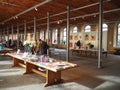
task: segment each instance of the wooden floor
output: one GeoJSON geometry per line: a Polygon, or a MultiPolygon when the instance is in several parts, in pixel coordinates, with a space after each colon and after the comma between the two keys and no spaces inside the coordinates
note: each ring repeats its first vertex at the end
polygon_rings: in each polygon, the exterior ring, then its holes
{"type": "MultiPolygon", "coordinates": [[[[12,59],[3,55],[0,55],[0,90],[120,90],[120,69],[119,71],[120,65],[120,56],[112,55],[108,54],[108,55],[107,59],[105,56],[103,59],[103,67],[102,69],[98,69],[97,66],[97,57],[89,57],[81,56],[77,54],[73,55],[75,56],[70,56],[70,62],[78,63],[79,67],[67,70],[62,72],[62,76],[63,82],[47,87],[44,88],[43,85],[45,81],[46,80],[42,77],[38,75],[34,74],[22,75],[22,72],[24,72],[24,69],[20,67],[16,67],[12,68],[11,66],[12,62],[12,59]]],[[[62,53],[61,56],[57,55],[50,55],[55,58],[60,58],[64,60],[65,60],[65,54],[62,53]]],[[[66,52],[63,50],[59,52],[66,52]]]]}

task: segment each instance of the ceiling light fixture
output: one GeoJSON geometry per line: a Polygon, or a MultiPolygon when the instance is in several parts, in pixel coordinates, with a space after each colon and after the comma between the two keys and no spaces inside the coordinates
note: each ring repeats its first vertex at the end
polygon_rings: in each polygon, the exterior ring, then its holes
{"type": "Polygon", "coordinates": [[[62,20],[58,21],[61,23],[62,23],[62,20]]]}
{"type": "Polygon", "coordinates": [[[38,10],[35,6],[35,11],[37,11],[38,10]]]}
{"type": "Polygon", "coordinates": [[[60,21],[58,21],[57,24],[60,24],[60,21]]]}
{"type": "Polygon", "coordinates": [[[83,19],[86,17],[82,16],[82,20],[83,19]]]}
{"type": "Polygon", "coordinates": [[[74,18],[74,21],[76,21],[76,18],[74,18]]]}
{"type": "Polygon", "coordinates": [[[17,19],[18,17],[19,16],[14,17],[17,19]]]}
{"type": "Polygon", "coordinates": [[[92,17],[96,17],[96,13],[95,15],[92,17]]]}

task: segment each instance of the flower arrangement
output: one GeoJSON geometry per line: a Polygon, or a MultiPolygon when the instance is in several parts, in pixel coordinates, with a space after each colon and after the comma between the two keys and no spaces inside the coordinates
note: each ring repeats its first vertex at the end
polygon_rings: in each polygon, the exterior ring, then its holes
{"type": "Polygon", "coordinates": [[[36,46],[36,42],[34,41],[32,41],[26,40],[23,44],[25,48],[25,52],[33,53],[32,52],[32,47],[36,46]]]}
{"type": "Polygon", "coordinates": [[[22,44],[26,47],[31,47],[36,46],[36,42],[35,41],[31,41],[27,40],[22,44]]]}

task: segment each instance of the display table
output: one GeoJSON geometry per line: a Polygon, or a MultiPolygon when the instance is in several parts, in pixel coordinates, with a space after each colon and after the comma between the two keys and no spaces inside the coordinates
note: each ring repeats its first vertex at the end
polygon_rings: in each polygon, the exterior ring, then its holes
{"type": "Polygon", "coordinates": [[[115,50],[114,54],[116,55],[120,55],[120,48],[116,47],[114,47],[114,52],[115,50]]]}
{"type": "MultiPolygon", "coordinates": [[[[88,49],[71,49],[73,55],[74,52],[79,53],[83,55],[83,54],[87,56],[88,55],[92,55],[97,56],[98,52],[98,50],[94,50],[90,49],[86,50],[88,49]]],[[[107,58],[107,53],[109,52],[106,51],[102,51],[102,54],[106,56],[107,58]]]]}
{"type": "Polygon", "coordinates": [[[43,85],[46,86],[59,82],[61,82],[61,71],[72,68],[77,67],[77,64],[74,64],[69,62],[58,60],[52,59],[54,58],[50,58],[49,57],[50,61],[44,62],[42,62],[36,59],[34,61],[34,57],[30,56],[32,57],[25,58],[21,57],[23,56],[23,53],[18,54],[14,53],[8,53],[7,55],[11,56],[13,59],[13,66],[21,66],[25,68],[26,70],[27,71],[23,74],[33,73],[32,72],[39,74],[41,76],[45,77],[46,79],[46,83],[43,85]],[[40,71],[39,68],[41,68],[45,70],[46,71],[40,71]]]}
{"type": "Polygon", "coordinates": [[[4,54],[5,56],[5,54],[15,50],[11,49],[12,48],[3,48],[5,49],[0,49],[0,54],[4,54]]]}

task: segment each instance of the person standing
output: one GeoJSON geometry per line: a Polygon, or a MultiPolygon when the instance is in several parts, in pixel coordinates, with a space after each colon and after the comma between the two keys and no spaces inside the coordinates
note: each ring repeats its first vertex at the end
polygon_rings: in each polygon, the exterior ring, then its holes
{"type": "Polygon", "coordinates": [[[80,40],[79,39],[76,43],[76,44],[79,48],[80,50],[81,44],[80,40]]]}
{"type": "Polygon", "coordinates": [[[37,39],[35,51],[37,55],[39,53],[39,49],[41,44],[40,43],[41,39],[37,39]]]}
{"type": "Polygon", "coordinates": [[[40,45],[41,43],[39,50],[39,54],[42,55],[47,55],[47,50],[49,47],[47,43],[47,42],[40,40],[40,45]]]}

